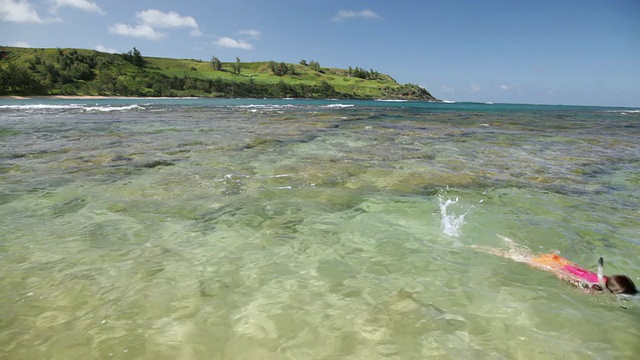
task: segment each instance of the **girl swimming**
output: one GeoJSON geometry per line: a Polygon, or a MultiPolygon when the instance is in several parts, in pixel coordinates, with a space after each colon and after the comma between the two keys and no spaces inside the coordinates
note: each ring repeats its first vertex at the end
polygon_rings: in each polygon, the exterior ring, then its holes
{"type": "Polygon", "coordinates": [[[517,244],[512,240],[506,237],[497,235],[503,239],[508,247],[508,250],[490,248],[479,246],[472,246],[472,248],[488,253],[512,259],[514,261],[526,263],[533,267],[552,272],[560,278],[588,292],[602,292],[606,290],[614,294],[620,295],[621,294],[634,295],[638,293],[638,290],[631,279],[625,275],[618,275],[604,276],[603,271],[604,261],[601,256],[598,261],[598,268],[597,273],[587,270],[572,262],[556,254],[533,254],[531,250],[524,246],[517,244]]]}

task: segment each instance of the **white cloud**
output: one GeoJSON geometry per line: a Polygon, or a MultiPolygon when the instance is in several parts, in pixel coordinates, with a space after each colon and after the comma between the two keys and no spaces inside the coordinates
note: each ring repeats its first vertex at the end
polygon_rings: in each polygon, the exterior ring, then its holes
{"type": "Polygon", "coordinates": [[[44,23],[45,21],[39,17],[34,5],[33,5],[27,0],[0,0],[0,18],[3,20],[18,23],[44,23]]]}
{"type": "Polygon", "coordinates": [[[138,20],[138,25],[130,25],[118,23],[110,27],[109,30],[112,33],[127,36],[138,37],[153,40],[159,40],[167,35],[155,29],[165,29],[188,28],[192,29],[189,34],[192,36],[200,36],[202,34],[195,19],[190,16],[183,16],[173,11],[166,13],[156,9],[149,9],[136,13],[136,17],[138,20]]]}
{"type": "Polygon", "coordinates": [[[142,24],[150,26],[154,28],[159,28],[163,29],[187,27],[194,28],[198,28],[197,22],[193,17],[187,16],[183,16],[173,11],[166,13],[164,13],[156,9],[149,9],[136,13],[136,17],[140,20],[142,24]]]}
{"type": "Polygon", "coordinates": [[[28,48],[32,47],[31,45],[26,42],[22,41],[18,41],[16,42],[10,43],[9,46],[15,47],[28,48]]]}
{"type": "Polygon", "coordinates": [[[523,85],[519,83],[514,83],[516,84],[500,84],[496,86],[496,89],[500,91],[518,94],[524,94],[524,93],[526,89],[526,85],[523,85]]]}
{"type": "Polygon", "coordinates": [[[476,93],[482,90],[482,87],[480,85],[476,84],[471,84],[470,86],[470,90],[472,93],[476,93]]]}
{"type": "Polygon", "coordinates": [[[376,13],[371,10],[367,9],[365,10],[357,11],[345,10],[341,10],[333,17],[332,21],[340,22],[348,19],[357,18],[373,19],[377,19],[380,17],[376,13]]]}
{"type": "Polygon", "coordinates": [[[221,47],[229,48],[233,48],[247,50],[251,50],[254,48],[252,44],[246,40],[245,40],[246,38],[255,40],[262,36],[260,32],[254,29],[248,29],[246,30],[241,30],[236,33],[245,39],[239,38],[233,38],[225,36],[223,37],[219,37],[215,42],[215,44],[221,47]]]}
{"type": "Polygon", "coordinates": [[[243,40],[239,39],[233,39],[229,37],[221,37],[214,43],[217,45],[227,48],[235,48],[247,50],[251,50],[253,49],[253,45],[243,40]]]}
{"type": "Polygon", "coordinates": [[[90,12],[94,12],[104,14],[102,10],[95,2],[88,0],[51,0],[53,4],[55,9],[62,7],[71,7],[82,10],[90,12]]]}
{"type": "MultiPolygon", "coordinates": [[[[35,5],[31,4],[29,0],[0,0],[0,19],[6,21],[21,23],[44,23],[59,22],[63,20],[57,18],[52,18],[42,19],[37,12],[35,5]]],[[[54,10],[65,6],[77,8],[82,10],[104,14],[104,12],[93,2],[89,0],[50,0],[54,10]]]]}
{"type": "Polygon", "coordinates": [[[119,53],[119,51],[115,49],[111,48],[109,48],[100,44],[99,44],[95,46],[95,50],[102,52],[109,53],[119,53]]]}
{"type": "Polygon", "coordinates": [[[238,34],[246,36],[252,39],[258,39],[261,35],[262,34],[258,31],[253,29],[249,29],[247,30],[242,30],[238,32],[238,34]]]}
{"type": "Polygon", "coordinates": [[[120,23],[117,23],[109,27],[110,33],[120,35],[134,37],[143,38],[151,40],[158,40],[166,36],[162,33],[158,32],[151,27],[147,25],[138,25],[134,26],[120,23]]]}
{"type": "Polygon", "coordinates": [[[455,93],[455,88],[452,87],[447,85],[443,85],[439,87],[439,91],[443,93],[455,93]]]}

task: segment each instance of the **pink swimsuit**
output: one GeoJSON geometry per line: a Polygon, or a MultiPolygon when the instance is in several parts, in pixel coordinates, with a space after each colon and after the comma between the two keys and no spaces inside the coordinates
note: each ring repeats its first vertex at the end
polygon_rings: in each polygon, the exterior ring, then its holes
{"type": "MultiPolygon", "coordinates": [[[[539,267],[551,270],[555,272],[560,276],[565,275],[569,275],[570,279],[566,279],[584,283],[590,287],[592,285],[599,285],[598,274],[582,268],[578,265],[556,254],[542,254],[533,258],[531,262],[539,267]]],[[[607,281],[606,276],[603,281],[607,281]]]]}
{"type": "Polygon", "coordinates": [[[598,284],[599,282],[597,274],[588,270],[575,266],[565,265],[562,269],[569,273],[574,275],[586,282],[598,284]]]}

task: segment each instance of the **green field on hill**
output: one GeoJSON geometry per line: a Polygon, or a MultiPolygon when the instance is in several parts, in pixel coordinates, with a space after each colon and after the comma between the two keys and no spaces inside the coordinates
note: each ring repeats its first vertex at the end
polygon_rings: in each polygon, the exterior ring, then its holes
{"type": "Polygon", "coordinates": [[[261,62],[221,62],[214,56],[211,61],[150,57],[144,57],[137,49],[124,54],[111,54],[85,49],[48,49],[0,47],[0,95],[93,95],[116,96],[189,96],[212,97],[263,97],[272,98],[287,97],[304,98],[405,99],[437,101],[427,90],[412,84],[399,84],[390,76],[371,70],[364,70],[357,67],[347,69],[325,68],[316,62],[303,60],[298,64],[269,61],[261,62]]]}

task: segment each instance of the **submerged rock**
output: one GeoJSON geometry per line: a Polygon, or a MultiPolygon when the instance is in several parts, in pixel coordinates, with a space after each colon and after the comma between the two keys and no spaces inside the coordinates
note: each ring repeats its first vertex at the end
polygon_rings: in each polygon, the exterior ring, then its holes
{"type": "Polygon", "coordinates": [[[252,149],[259,146],[273,146],[280,143],[281,141],[276,139],[264,138],[257,138],[252,140],[243,146],[242,147],[243,151],[244,150],[252,149]]]}
{"type": "Polygon", "coordinates": [[[54,205],[50,209],[54,217],[58,217],[77,212],[82,209],[87,205],[87,201],[86,197],[76,197],[71,199],[64,201],[54,205]]]}
{"type": "Polygon", "coordinates": [[[120,155],[114,157],[109,161],[114,162],[120,162],[124,161],[128,162],[133,160],[132,158],[120,155]]]}
{"type": "Polygon", "coordinates": [[[175,163],[171,161],[165,160],[155,160],[150,162],[142,164],[141,167],[144,168],[153,168],[160,167],[171,166],[175,165],[175,163]]]}

